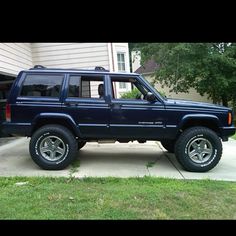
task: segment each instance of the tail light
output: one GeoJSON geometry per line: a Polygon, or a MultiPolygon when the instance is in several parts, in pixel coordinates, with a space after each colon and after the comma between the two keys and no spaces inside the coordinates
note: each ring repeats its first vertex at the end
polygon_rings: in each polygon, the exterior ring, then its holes
{"type": "Polygon", "coordinates": [[[231,125],[232,123],[232,113],[230,111],[228,114],[228,125],[231,125]]]}
{"type": "Polygon", "coordinates": [[[7,122],[11,122],[11,108],[10,104],[7,103],[6,106],[6,120],[7,122]]]}

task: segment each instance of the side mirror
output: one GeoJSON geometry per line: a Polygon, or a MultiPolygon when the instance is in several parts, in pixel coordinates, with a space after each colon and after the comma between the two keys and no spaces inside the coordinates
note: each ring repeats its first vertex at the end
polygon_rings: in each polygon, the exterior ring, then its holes
{"type": "Polygon", "coordinates": [[[147,101],[152,102],[154,102],[156,99],[154,94],[150,92],[148,92],[146,96],[147,101]]]}

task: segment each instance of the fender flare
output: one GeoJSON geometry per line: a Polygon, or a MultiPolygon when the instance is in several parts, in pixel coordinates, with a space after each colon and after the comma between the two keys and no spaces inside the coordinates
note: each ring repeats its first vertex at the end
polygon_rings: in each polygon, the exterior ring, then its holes
{"type": "Polygon", "coordinates": [[[71,116],[67,114],[57,113],[40,113],[33,119],[32,124],[32,130],[34,130],[34,128],[40,120],[45,119],[57,119],[64,120],[70,124],[73,128],[73,130],[78,137],[81,137],[81,134],[79,126],[77,125],[71,116]]]}
{"type": "Polygon", "coordinates": [[[185,124],[190,120],[205,120],[214,122],[214,123],[218,128],[221,127],[220,121],[218,117],[214,115],[208,114],[187,114],[183,116],[178,126],[179,129],[182,129],[185,124]]]}

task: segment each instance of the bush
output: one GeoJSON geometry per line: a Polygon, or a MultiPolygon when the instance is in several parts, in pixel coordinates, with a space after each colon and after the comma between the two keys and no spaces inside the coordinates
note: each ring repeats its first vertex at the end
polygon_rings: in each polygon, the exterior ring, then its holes
{"type": "Polygon", "coordinates": [[[166,97],[165,93],[162,91],[158,91],[158,92],[162,97],[166,97]]]}
{"type": "Polygon", "coordinates": [[[126,92],[120,96],[122,97],[120,98],[127,99],[137,99],[137,96],[138,98],[141,94],[137,88],[134,88],[132,91],[126,92]]]}
{"type": "MultiPolygon", "coordinates": [[[[141,92],[136,88],[135,87],[132,91],[126,92],[123,94],[121,96],[122,99],[137,99],[141,96],[141,92]]],[[[158,91],[161,96],[165,97],[165,93],[162,91],[158,91]]]]}

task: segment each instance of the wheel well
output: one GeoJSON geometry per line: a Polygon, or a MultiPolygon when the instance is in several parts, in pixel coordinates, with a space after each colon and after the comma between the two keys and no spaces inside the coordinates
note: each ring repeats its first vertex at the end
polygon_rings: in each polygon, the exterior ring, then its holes
{"type": "Polygon", "coordinates": [[[185,130],[194,126],[201,126],[206,127],[214,131],[219,135],[220,131],[218,126],[216,122],[213,120],[197,120],[193,119],[195,120],[190,120],[185,123],[184,124],[181,129],[181,130],[185,130]]]}
{"type": "Polygon", "coordinates": [[[34,126],[32,130],[31,135],[37,130],[43,126],[46,125],[54,124],[55,126],[55,124],[63,126],[69,129],[75,137],[79,136],[77,135],[72,124],[70,124],[70,122],[65,119],[52,118],[48,119],[47,118],[43,118],[39,120],[34,126]]]}

